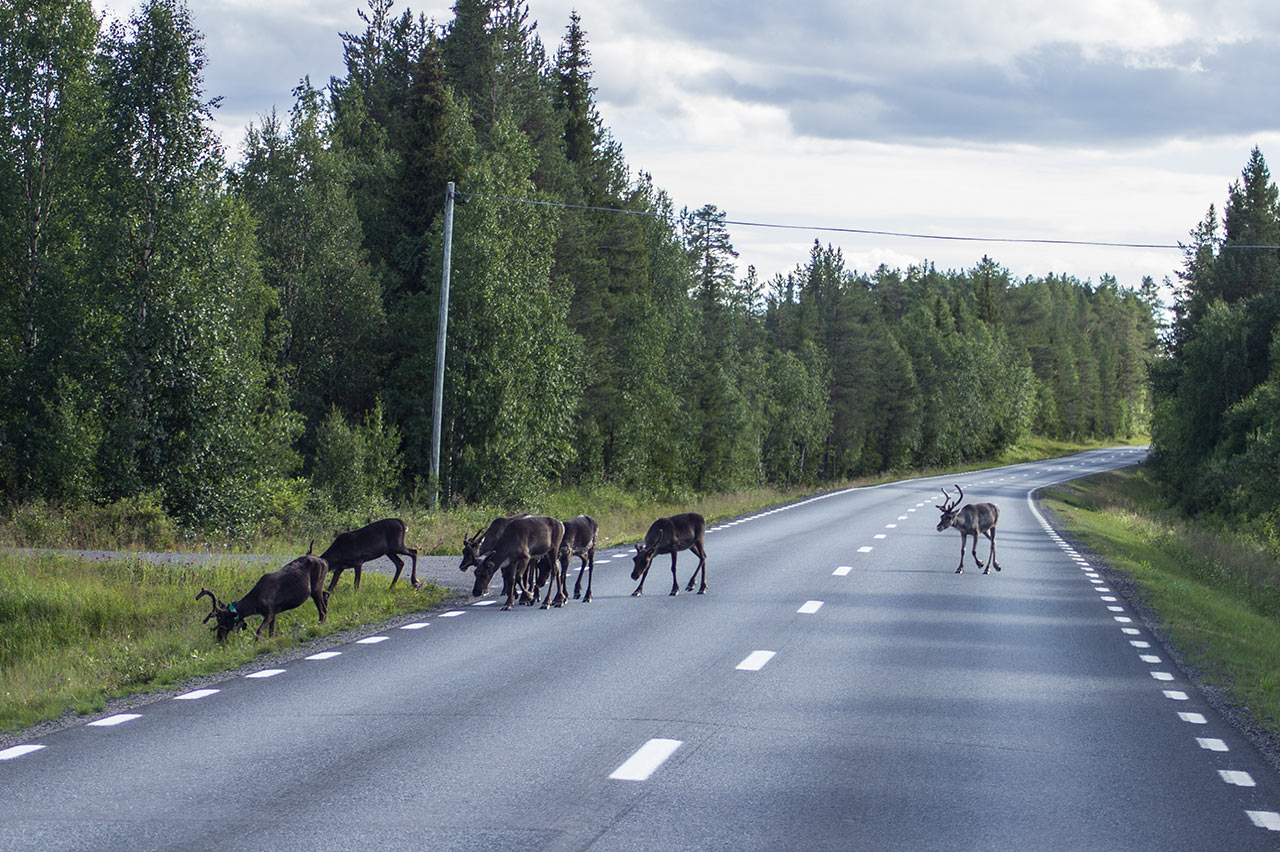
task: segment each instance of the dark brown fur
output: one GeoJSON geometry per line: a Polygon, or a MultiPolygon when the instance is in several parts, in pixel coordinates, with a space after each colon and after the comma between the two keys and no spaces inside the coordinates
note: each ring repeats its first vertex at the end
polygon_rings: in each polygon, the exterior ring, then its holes
{"type": "Polygon", "coordinates": [[[263,575],[246,595],[230,605],[222,604],[211,590],[203,589],[196,597],[197,601],[206,595],[212,600],[212,610],[204,619],[205,624],[214,617],[217,639],[220,643],[232,632],[244,626],[248,617],[259,614],[263,619],[255,634],[258,639],[264,627],[268,628],[269,636],[275,636],[276,614],[299,606],[309,598],[315,602],[321,623],[326,619],[328,592],[323,588],[328,566],[324,559],[308,554],[292,561],[282,568],[263,575]]]}
{"type": "Polygon", "coordinates": [[[632,596],[643,595],[643,586],[655,555],[669,553],[672,558],[671,567],[673,584],[670,595],[678,595],[679,585],[676,570],[676,552],[687,549],[691,550],[701,559],[687,584],[686,591],[692,591],[701,572],[701,583],[697,594],[705,594],[707,589],[706,574],[706,555],[704,543],[706,525],[704,517],[696,513],[686,513],[657,519],[648,530],[644,544],[637,546],[632,575],[632,580],[640,580],[632,596]]]}

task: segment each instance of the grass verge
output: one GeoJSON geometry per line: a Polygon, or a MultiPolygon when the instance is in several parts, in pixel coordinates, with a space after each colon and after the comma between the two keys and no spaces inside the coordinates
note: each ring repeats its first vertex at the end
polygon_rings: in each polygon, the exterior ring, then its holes
{"type": "Polygon", "coordinates": [[[1101,475],[1041,492],[1045,504],[1064,519],[1066,528],[1131,583],[1138,608],[1146,610],[1168,645],[1192,667],[1194,675],[1220,695],[1227,709],[1275,743],[1280,743],[1280,563],[1276,555],[1236,534],[1179,517],[1165,510],[1150,479],[1139,469],[1101,475]]]}
{"type": "MultiPolygon", "coordinates": [[[[0,552],[0,732],[10,732],[61,716],[68,708],[83,714],[101,711],[110,698],[167,688],[194,678],[233,669],[258,657],[284,651],[304,641],[424,609],[445,598],[445,590],[431,584],[417,593],[405,584],[392,590],[381,583],[367,583],[356,593],[347,585],[334,593],[326,621],[321,625],[311,603],[277,616],[277,637],[255,641],[250,629],[236,633],[220,646],[200,620],[208,611],[208,601],[194,601],[203,586],[230,597],[248,590],[265,568],[243,565],[228,557],[201,565],[156,565],[137,560],[122,562],[92,562],[60,555],[0,552]]],[[[254,617],[249,626],[255,631],[260,620],[254,617]]]]}

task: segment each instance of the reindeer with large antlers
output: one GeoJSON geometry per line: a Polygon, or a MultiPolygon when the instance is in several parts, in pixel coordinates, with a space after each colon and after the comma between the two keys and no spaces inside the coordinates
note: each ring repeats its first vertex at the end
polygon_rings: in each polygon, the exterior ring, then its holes
{"type": "Polygon", "coordinates": [[[203,588],[196,596],[197,601],[206,596],[212,600],[212,611],[203,619],[206,623],[211,619],[215,619],[214,631],[218,642],[223,641],[229,634],[243,627],[248,617],[259,614],[263,619],[255,635],[260,638],[263,628],[268,628],[269,636],[275,636],[276,614],[296,608],[310,598],[316,605],[320,622],[324,621],[327,615],[328,593],[324,588],[324,580],[329,568],[325,560],[309,553],[292,561],[282,568],[262,575],[248,594],[231,604],[222,603],[211,590],[203,588]]]}
{"type": "Polygon", "coordinates": [[[949,527],[957,529],[962,534],[961,557],[960,563],[955,573],[963,573],[963,566],[966,540],[968,536],[973,535],[972,555],[977,567],[983,567],[984,563],[978,557],[976,550],[979,534],[984,535],[990,540],[991,548],[988,563],[983,573],[988,574],[993,566],[998,573],[1001,569],[996,559],[996,528],[999,512],[998,507],[991,503],[968,504],[957,510],[957,506],[963,498],[963,490],[956,484],[958,495],[953,501],[944,487],[944,505],[936,506],[942,513],[937,529],[942,532],[949,527]]]}

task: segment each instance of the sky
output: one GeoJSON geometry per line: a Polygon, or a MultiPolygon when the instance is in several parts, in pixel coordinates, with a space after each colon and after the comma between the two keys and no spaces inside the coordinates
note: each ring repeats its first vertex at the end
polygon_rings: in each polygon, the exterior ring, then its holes
{"type": "MultiPolygon", "coordinates": [[[[1019,279],[1055,273],[1097,282],[1108,273],[1126,287],[1174,278],[1184,259],[1179,249],[1085,246],[1013,241],[1043,240],[1176,245],[1223,200],[1256,146],[1280,163],[1280,115],[1273,82],[1280,78],[1280,4],[1270,0],[944,0],[587,0],[529,0],[527,8],[552,56],[576,8],[587,36],[599,114],[634,173],[649,172],[680,208],[715,204],[731,221],[790,227],[729,226],[742,275],[752,265],[764,282],[806,263],[814,239],[842,250],[848,268],[863,272],[930,262],[942,270],[972,268],[986,254],[1019,279]],[[921,239],[851,232],[877,231],[967,238],[921,239]]],[[[362,33],[361,0],[187,0],[196,27],[206,38],[205,94],[223,98],[214,123],[234,161],[246,128],[273,110],[288,113],[292,89],[306,75],[317,85],[345,75],[339,33],[362,33]]],[[[447,26],[453,2],[397,1],[393,13],[410,9],[447,26]]],[[[98,1],[98,10],[127,15],[128,3],[98,1]]]]}

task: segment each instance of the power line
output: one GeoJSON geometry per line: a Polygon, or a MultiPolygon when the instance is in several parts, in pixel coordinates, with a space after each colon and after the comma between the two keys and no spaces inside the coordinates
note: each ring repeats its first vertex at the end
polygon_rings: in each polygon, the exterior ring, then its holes
{"type": "MultiPolygon", "coordinates": [[[[1184,250],[1188,247],[1179,243],[1169,244],[1039,238],[991,237],[907,232],[815,225],[795,225],[737,220],[724,220],[725,225],[781,230],[794,230],[892,237],[911,239],[960,242],[1049,245],[1170,250],[1184,250]]],[[[661,218],[662,214],[653,212],[512,198],[459,192],[471,198],[553,208],[645,216],[661,218]]],[[[1223,249],[1249,249],[1280,250],[1280,245],[1249,245],[1230,244],[1218,246],[1223,249]]]]}

